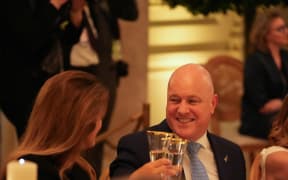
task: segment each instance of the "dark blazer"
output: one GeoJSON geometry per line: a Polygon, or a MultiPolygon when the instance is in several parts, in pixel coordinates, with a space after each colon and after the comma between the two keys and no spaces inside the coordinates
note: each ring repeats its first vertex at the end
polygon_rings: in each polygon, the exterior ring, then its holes
{"type": "Polygon", "coordinates": [[[288,91],[288,85],[287,87],[288,79],[288,55],[287,51],[281,50],[280,55],[281,55],[282,69],[280,70],[277,68],[271,55],[271,54],[258,51],[248,56],[245,62],[244,67],[244,92],[242,100],[242,108],[240,133],[252,136],[263,138],[267,138],[270,131],[272,122],[274,117],[277,112],[269,114],[265,114],[259,113],[259,109],[267,102],[272,99],[277,98],[283,99],[288,91]]]}
{"type": "MultiPolygon", "coordinates": [[[[149,156],[148,142],[147,137],[145,131],[141,131],[136,133],[125,136],[120,139],[118,146],[116,159],[111,163],[110,168],[110,174],[111,178],[120,176],[124,176],[130,174],[137,169],[146,163],[150,161],[149,156]]],[[[240,150],[239,146],[233,143],[215,135],[208,133],[207,135],[214,155],[217,168],[218,174],[220,180],[245,180],[246,176],[245,163],[242,151],[240,150]],[[225,163],[225,157],[228,157],[228,159],[225,163]]],[[[171,132],[171,130],[165,120],[159,124],[148,129],[151,130],[164,131],[171,132]]]]}
{"type": "MultiPolygon", "coordinates": [[[[38,166],[37,175],[37,179],[40,180],[61,180],[59,176],[59,170],[58,172],[57,164],[53,156],[32,155],[31,155],[26,155],[22,157],[20,157],[26,160],[29,160],[36,163],[38,166]]],[[[69,179],[70,180],[90,180],[90,178],[88,174],[82,169],[78,165],[74,165],[71,170],[69,170],[66,174],[69,179]]]]}

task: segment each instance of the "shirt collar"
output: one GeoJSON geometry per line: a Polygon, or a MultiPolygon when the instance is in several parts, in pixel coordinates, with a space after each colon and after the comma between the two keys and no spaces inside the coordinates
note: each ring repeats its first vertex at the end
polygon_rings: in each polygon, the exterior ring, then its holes
{"type": "Polygon", "coordinates": [[[207,137],[207,132],[206,132],[197,140],[195,141],[200,144],[201,144],[201,146],[205,149],[210,148],[210,144],[209,141],[207,137]]]}

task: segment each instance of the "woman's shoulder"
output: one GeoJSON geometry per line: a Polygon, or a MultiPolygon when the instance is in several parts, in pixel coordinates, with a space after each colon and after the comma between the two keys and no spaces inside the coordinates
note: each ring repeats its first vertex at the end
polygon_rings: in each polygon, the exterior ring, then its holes
{"type": "MultiPolygon", "coordinates": [[[[31,154],[22,156],[21,157],[17,159],[21,159],[21,158],[25,160],[34,162],[37,164],[38,168],[38,180],[52,180],[50,179],[56,180],[60,180],[58,166],[57,168],[57,163],[55,157],[56,156],[48,155],[38,155],[31,154]]],[[[67,177],[70,179],[81,179],[83,180],[90,179],[89,176],[86,171],[82,169],[79,165],[75,164],[71,169],[66,172],[67,177]]]]}
{"type": "Polygon", "coordinates": [[[38,164],[38,166],[41,165],[46,165],[55,166],[55,163],[56,165],[54,158],[53,160],[53,156],[44,155],[40,155],[28,154],[29,155],[24,155],[18,158],[19,161],[19,159],[23,159],[25,160],[34,162],[38,164]]]}
{"type": "Polygon", "coordinates": [[[34,160],[38,161],[36,160],[46,160],[51,159],[52,156],[44,155],[29,154],[25,154],[27,155],[23,155],[17,159],[24,159],[32,161],[34,160]]]}
{"type": "Polygon", "coordinates": [[[17,159],[23,159],[27,161],[31,161],[36,163],[38,167],[38,172],[37,170],[38,175],[38,179],[41,180],[56,179],[54,180],[60,179],[59,177],[57,165],[54,159],[53,160],[53,156],[41,155],[28,154],[20,157],[17,159]]]}
{"type": "Polygon", "coordinates": [[[270,146],[266,148],[265,148],[261,151],[261,155],[264,156],[270,155],[270,154],[281,151],[282,153],[282,151],[287,152],[288,152],[288,149],[284,147],[280,146],[270,146]]]}
{"type": "Polygon", "coordinates": [[[266,148],[266,150],[261,152],[264,156],[265,159],[262,165],[262,166],[266,172],[266,176],[267,178],[270,177],[274,178],[277,173],[277,177],[287,177],[288,175],[288,149],[278,146],[272,146],[268,148],[266,148]]]}
{"type": "Polygon", "coordinates": [[[262,174],[262,179],[264,179],[269,176],[271,176],[271,169],[275,169],[276,167],[280,167],[284,165],[282,164],[286,164],[287,168],[288,160],[288,149],[281,146],[269,146],[271,147],[264,148],[260,153],[261,156],[260,163],[262,174]]]}
{"type": "Polygon", "coordinates": [[[271,147],[264,148],[260,153],[262,158],[262,162],[265,163],[267,158],[268,158],[269,155],[269,157],[277,155],[278,153],[282,153],[284,152],[288,154],[288,149],[281,146],[269,146],[271,147]]]}

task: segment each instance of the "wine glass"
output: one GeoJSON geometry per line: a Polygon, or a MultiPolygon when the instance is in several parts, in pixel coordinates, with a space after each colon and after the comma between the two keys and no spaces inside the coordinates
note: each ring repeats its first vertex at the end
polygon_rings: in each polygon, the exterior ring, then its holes
{"type": "Polygon", "coordinates": [[[167,143],[170,137],[173,137],[173,133],[171,133],[160,131],[154,131],[148,130],[147,133],[149,148],[150,161],[154,161],[159,159],[162,158],[166,157],[165,151],[166,149],[167,143]]]}
{"type": "Polygon", "coordinates": [[[178,173],[174,176],[170,176],[165,179],[170,180],[180,180],[182,176],[182,167],[184,155],[185,152],[187,147],[187,140],[183,139],[179,137],[171,137],[167,142],[165,148],[165,150],[166,158],[170,160],[172,164],[173,168],[175,168],[176,169],[178,173]]]}

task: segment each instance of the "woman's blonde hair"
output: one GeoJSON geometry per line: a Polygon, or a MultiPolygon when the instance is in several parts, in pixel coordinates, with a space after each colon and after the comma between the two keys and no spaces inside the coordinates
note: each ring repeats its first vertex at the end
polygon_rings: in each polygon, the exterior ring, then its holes
{"type": "Polygon", "coordinates": [[[268,50],[267,41],[266,37],[270,30],[270,25],[273,20],[280,17],[284,19],[279,9],[275,8],[271,8],[273,9],[269,9],[263,10],[258,12],[254,20],[254,22],[251,29],[249,39],[249,52],[252,53],[258,50],[263,52],[267,52],[268,50]]]}
{"type": "Polygon", "coordinates": [[[37,97],[25,132],[16,151],[9,157],[8,161],[15,159],[27,154],[40,155],[52,155],[56,157],[56,160],[59,160],[59,174],[62,179],[68,179],[65,176],[65,171],[72,167],[73,163],[78,163],[83,169],[87,171],[91,179],[96,179],[95,172],[88,162],[83,159],[80,155],[83,150],[83,143],[87,142],[88,137],[95,128],[96,126],[96,120],[102,120],[103,117],[99,117],[100,113],[104,115],[106,111],[108,99],[108,90],[98,81],[94,75],[85,72],[70,70],[58,74],[48,79],[42,87],[37,97]]]}
{"type": "Polygon", "coordinates": [[[281,146],[288,148],[288,96],[287,94],[285,98],[284,98],[282,107],[278,115],[274,121],[269,135],[269,140],[271,144],[281,146]]]}

